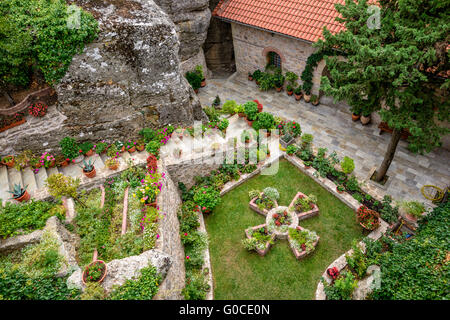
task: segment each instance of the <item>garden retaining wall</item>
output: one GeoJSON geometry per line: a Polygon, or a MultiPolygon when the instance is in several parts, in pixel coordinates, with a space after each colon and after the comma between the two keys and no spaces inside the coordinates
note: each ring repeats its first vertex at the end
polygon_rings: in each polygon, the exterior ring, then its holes
{"type": "Polygon", "coordinates": [[[155,248],[171,256],[173,263],[167,274],[166,278],[161,284],[158,293],[154,299],[161,300],[178,300],[183,299],[181,292],[185,285],[184,249],[180,237],[179,232],[180,228],[178,219],[177,212],[182,202],[177,188],[161,159],[158,163],[158,171],[165,174],[162,184],[162,190],[157,200],[160,212],[163,217],[160,221],[159,228],[159,239],[157,240],[155,248]]]}

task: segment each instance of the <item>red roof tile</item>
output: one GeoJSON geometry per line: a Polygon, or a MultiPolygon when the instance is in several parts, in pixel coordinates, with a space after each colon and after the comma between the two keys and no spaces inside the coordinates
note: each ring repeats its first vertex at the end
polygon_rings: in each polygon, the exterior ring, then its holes
{"type": "Polygon", "coordinates": [[[213,11],[213,15],[221,18],[245,24],[309,41],[315,42],[322,37],[322,30],[325,25],[331,32],[338,32],[344,29],[344,26],[334,20],[339,15],[333,5],[337,3],[343,4],[345,0],[221,0],[213,11]]]}

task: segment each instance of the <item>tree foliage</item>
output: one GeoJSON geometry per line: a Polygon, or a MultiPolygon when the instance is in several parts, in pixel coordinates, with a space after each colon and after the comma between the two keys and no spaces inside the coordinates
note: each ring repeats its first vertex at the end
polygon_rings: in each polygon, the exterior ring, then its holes
{"type": "Polygon", "coordinates": [[[79,23],[70,28],[70,21],[77,12],[74,6],[68,7],[64,0],[2,0],[0,4],[0,81],[5,85],[11,84],[25,86],[29,84],[31,72],[39,71],[43,76],[46,82],[53,84],[59,81],[65,74],[71,62],[74,55],[81,52],[86,44],[92,41],[96,36],[98,29],[98,24],[91,14],[81,10],[79,16],[79,23]]]}
{"type": "Polygon", "coordinates": [[[364,115],[378,110],[381,117],[391,128],[399,130],[408,129],[411,134],[409,148],[415,152],[428,152],[440,144],[441,136],[449,131],[438,124],[449,119],[449,111],[448,94],[449,80],[441,75],[449,69],[449,55],[447,50],[450,26],[450,2],[430,0],[379,0],[380,18],[380,29],[369,28],[367,22],[374,11],[368,10],[368,0],[355,1],[346,0],[344,5],[335,5],[341,16],[337,20],[345,25],[346,30],[334,35],[324,28],[324,41],[319,40],[317,44],[319,50],[335,50],[344,54],[345,60],[334,57],[325,57],[331,78],[322,77],[322,88],[326,94],[333,96],[337,100],[345,100],[354,108],[360,109],[364,115]]]}

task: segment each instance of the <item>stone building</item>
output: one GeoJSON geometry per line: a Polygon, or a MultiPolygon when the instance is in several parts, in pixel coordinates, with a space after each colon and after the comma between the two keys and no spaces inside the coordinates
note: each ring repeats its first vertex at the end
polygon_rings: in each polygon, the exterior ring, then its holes
{"type": "MultiPolygon", "coordinates": [[[[264,70],[267,64],[271,64],[280,67],[284,72],[289,71],[293,72],[300,76],[305,67],[307,58],[316,50],[311,45],[322,37],[322,31],[325,26],[332,32],[337,32],[343,29],[342,25],[335,21],[338,14],[333,5],[337,3],[343,3],[343,0],[316,0],[312,1],[296,0],[221,0],[213,11],[213,16],[225,22],[231,24],[235,58],[236,70],[240,76],[247,77],[249,71],[253,73],[256,69],[264,70]]],[[[320,78],[324,72],[325,62],[321,61],[315,71],[313,79],[313,93],[317,94],[320,86],[320,78]]]]}

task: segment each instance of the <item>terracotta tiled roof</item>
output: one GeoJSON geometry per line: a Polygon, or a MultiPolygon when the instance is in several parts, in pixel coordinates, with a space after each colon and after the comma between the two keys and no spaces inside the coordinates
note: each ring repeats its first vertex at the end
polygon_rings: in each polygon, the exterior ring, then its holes
{"type": "Polygon", "coordinates": [[[343,25],[339,24],[335,19],[339,14],[335,9],[334,4],[339,3],[343,4],[345,0],[221,0],[213,12],[214,16],[279,33],[312,42],[316,42],[322,35],[323,26],[326,26],[332,33],[336,33],[344,29],[343,25]]]}

